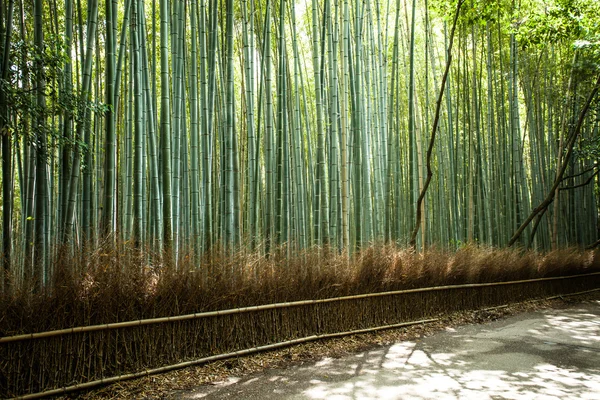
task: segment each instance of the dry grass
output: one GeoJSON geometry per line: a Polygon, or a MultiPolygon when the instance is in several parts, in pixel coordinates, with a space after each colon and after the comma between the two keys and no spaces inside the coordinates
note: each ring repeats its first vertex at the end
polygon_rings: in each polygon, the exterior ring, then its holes
{"type": "MultiPolygon", "coordinates": [[[[118,248],[102,247],[85,258],[62,252],[55,264],[54,280],[45,291],[36,293],[26,284],[14,292],[0,296],[0,336],[217,310],[308,299],[318,299],[377,292],[466,283],[496,282],[575,274],[600,271],[600,259],[597,253],[568,249],[545,254],[471,246],[465,247],[454,253],[434,249],[422,254],[388,245],[375,245],[359,252],[351,258],[328,249],[313,249],[291,255],[285,248],[277,249],[268,257],[244,251],[228,256],[219,250],[199,261],[188,255],[182,255],[177,268],[157,262],[160,257],[139,252],[122,243],[118,248]]],[[[347,302],[310,305],[182,322],[72,335],[35,341],[0,344],[0,397],[27,392],[33,392],[174,363],[303,337],[391,324],[438,315],[598,287],[600,276],[563,281],[539,282],[526,285],[416,293],[395,297],[384,296],[347,302]]]]}
{"type": "Polygon", "coordinates": [[[268,258],[257,253],[241,252],[227,257],[219,250],[199,261],[188,255],[182,255],[177,268],[148,261],[160,259],[152,254],[135,252],[125,244],[116,248],[102,247],[86,258],[63,252],[56,262],[53,282],[42,293],[34,293],[30,284],[21,285],[14,293],[0,295],[0,336],[5,336],[71,327],[175,315],[289,301],[326,298],[357,294],[455,284],[493,282],[577,274],[600,270],[600,257],[598,253],[566,249],[543,254],[510,249],[500,249],[478,246],[466,246],[453,253],[435,249],[421,254],[389,245],[375,245],[358,252],[353,258],[325,249],[312,249],[288,256],[286,249],[280,249],[268,258]]]}

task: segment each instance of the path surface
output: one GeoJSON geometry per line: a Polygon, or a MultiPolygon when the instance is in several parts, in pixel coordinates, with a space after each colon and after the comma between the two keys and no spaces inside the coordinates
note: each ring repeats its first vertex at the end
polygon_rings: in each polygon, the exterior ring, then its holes
{"type": "Polygon", "coordinates": [[[566,309],[542,311],[522,314],[482,325],[470,325],[448,330],[414,342],[403,342],[339,359],[324,359],[315,364],[306,364],[285,369],[269,370],[242,378],[230,378],[227,382],[201,387],[192,392],[180,392],[175,397],[179,399],[320,399],[335,400],[358,399],[578,399],[600,399],[600,300],[572,306],[566,309]]]}

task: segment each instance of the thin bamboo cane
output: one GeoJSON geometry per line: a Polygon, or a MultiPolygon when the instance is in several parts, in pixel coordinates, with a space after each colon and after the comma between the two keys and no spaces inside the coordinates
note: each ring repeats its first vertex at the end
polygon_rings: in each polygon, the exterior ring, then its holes
{"type": "Polygon", "coordinates": [[[69,328],[44,332],[17,335],[0,338],[0,343],[4,343],[38,339],[77,333],[100,331],[147,325],[229,315],[268,310],[329,303],[361,299],[407,294],[470,288],[478,288],[510,285],[578,278],[596,276],[600,275],[599,271],[593,273],[555,277],[538,278],[525,280],[469,284],[439,286],[433,287],[403,290],[372,293],[313,300],[306,300],[245,307],[175,316],[139,320],[69,328]]]}

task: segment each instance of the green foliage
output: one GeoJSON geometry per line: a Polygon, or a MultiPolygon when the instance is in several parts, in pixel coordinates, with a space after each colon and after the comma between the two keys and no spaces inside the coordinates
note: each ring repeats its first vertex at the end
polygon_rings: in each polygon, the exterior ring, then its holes
{"type": "Polygon", "coordinates": [[[573,156],[577,159],[584,161],[595,161],[600,160],[600,137],[595,136],[595,137],[586,138],[581,140],[577,148],[575,148],[573,152],[573,156]]]}
{"type": "MultiPolygon", "coordinates": [[[[458,24],[459,27],[468,27],[474,24],[484,26],[488,23],[495,23],[502,22],[502,17],[509,14],[510,7],[510,3],[505,1],[487,0],[466,0],[461,9],[461,13],[458,24]]],[[[454,0],[450,1],[446,0],[433,0],[428,3],[433,13],[448,23],[452,22],[458,1],[454,0]]]]}
{"type": "Polygon", "coordinates": [[[467,2],[463,8],[462,13],[462,24],[468,26],[475,24],[482,26],[484,26],[488,23],[496,23],[501,22],[501,16],[508,12],[509,6],[508,2],[504,2],[492,0],[473,0],[467,2]]]}
{"type": "Polygon", "coordinates": [[[577,48],[592,47],[597,48],[600,44],[600,25],[598,17],[600,13],[600,4],[594,0],[557,0],[554,4],[546,5],[543,10],[532,9],[517,28],[517,37],[520,44],[523,49],[533,46],[545,45],[551,43],[570,43],[577,48]]]}
{"type": "Polygon", "coordinates": [[[33,45],[22,40],[12,41],[11,46],[7,80],[0,80],[0,89],[5,93],[9,112],[23,117],[36,115],[41,111],[36,109],[33,89],[38,75],[42,74],[46,82],[46,96],[50,100],[45,111],[47,116],[59,115],[68,109],[74,109],[73,99],[69,95],[60,93],[60,84],[62,77],[62,69],[67,59],[62,40],[58,36],[46,35],[44,48],[41,52],[33,45]],[[35,67],[37,61],[41,61],[42,69],[38,71],[35,67]]]}
{"type": "Polygon", "coordinates": [[[574,74],[578,82],[592,81],[600,70],[600,36],[598,41],[592,42],[585,40],[576,40],[573,45],[574,50],[578,51],[579,55],[576,62],[573,66],[574,74]]]}

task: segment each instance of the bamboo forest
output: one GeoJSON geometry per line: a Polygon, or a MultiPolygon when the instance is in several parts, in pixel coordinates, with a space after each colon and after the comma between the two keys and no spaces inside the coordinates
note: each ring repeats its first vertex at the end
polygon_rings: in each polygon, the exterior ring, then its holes
{"type": "Polygon", "coordinates": [[[0,397],[54,395],[224,357],[323,337],[384,329],[448,313],[598,290],[600,281],[600,1],[591,0],[0,0],[0,134],[1,138],[0,397]]]}
{"type": "Polygon", "coordinates": [[[600,6],[592,0],[520,1],[444,0],[330,1],[210,0],[108,1],[9,0],[0,7],[2,26],[2,251],[5,276],[49,282],[56,251],[90,252],[101,241],[127,241],[177,260],[183,254],[204,254],[217,246],[225,252],[243,247],[263,253],[283,244],[292,252],[319,245],[350,252],[374,242],[450,247],[472,242],[503,246],[516,244],[537,249],[592,245],[598,239],[598,137],[600,105],[597,100],[599,70],[600,6]]]}
{"type": "Polygon", "coordinates": [[[4,0],[1,5],[2,251],[5,282],[33,279],[41,286],[50,281],[57,252],[89,252],[106,241],[127,242],[173,260],[191,254],[246,249],[268,254],[272,247],[285,245],[290,253],[319,246],[350,252],[375,242],[455,249],[466,243],[545,249],[593,245],[598,239],[598,166],[600,107],[597,97],[600,55],[599,5],[593,0],[458,0],[304,1],[234,0],[105,0],[4,0]]]}

